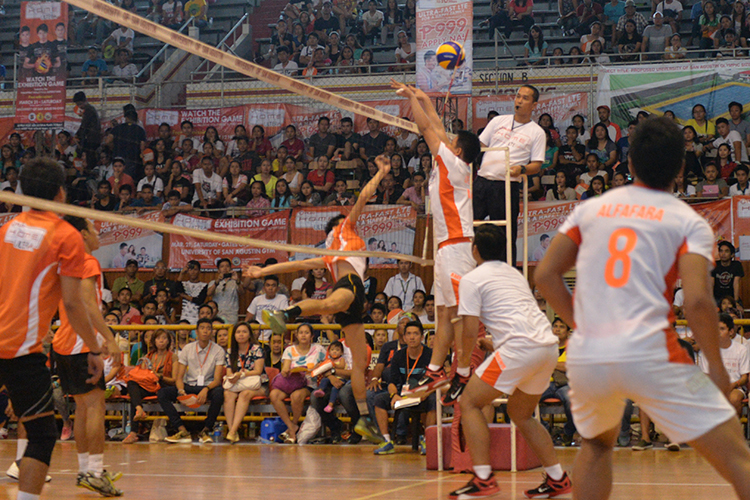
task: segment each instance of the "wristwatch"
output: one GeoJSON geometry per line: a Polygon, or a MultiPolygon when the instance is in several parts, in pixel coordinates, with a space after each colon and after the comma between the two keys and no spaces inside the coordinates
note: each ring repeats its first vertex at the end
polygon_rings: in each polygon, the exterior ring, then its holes
{"type": "Polygon", "coordinates": [[[331,375],[335,375],[336,374],[336,370],[337,369],[333,368],[331,370],[331,375]]]}
{"type": "Polygon", "coordinates": [[[520,171],[520,175],[525,175],[527,170],[526,167],[527,166],[521,166],[520,171]]]}

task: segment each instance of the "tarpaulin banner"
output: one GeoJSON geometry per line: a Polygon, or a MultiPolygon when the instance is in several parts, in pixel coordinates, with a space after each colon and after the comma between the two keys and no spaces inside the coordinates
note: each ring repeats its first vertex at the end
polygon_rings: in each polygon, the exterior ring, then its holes
{"type": "MultiPolygon", "coordinates": [[[[209,241],[175,234],[170,236],[169,265],[170,269],[183,269],[189,260],[199,261],[202,269],[216,269],[216,261],[220,258],[229,258],[233,268],[238,269],[245,264],[262,264],[267,259],[272,257],[281,262],[289,260],[287,252],[273,249],[255,248],[250,246],[224,242],[209,241]]],[[[247,237],[273,243],[287,243],[289,210],[277,212],[249,219],[212,219],[182,214],[174,216],[173,225],[192,228],[210,232],[247,237]]]]}
{"type": "MultiPolygon", "coordinates": [[[[554,123],[564,140],[565,132],[564,128],[570,124],[574,115],[579,114],[586,117],[588,110],[588,92],[577,92],[566,94],[544,94],[540,99],[532,115],[532,120],[537,121],[542,114],[547,113],[552,117],[554,123]]],[[[514,113],[514,96],[508,95],[497,95],[499,96],[476,97],[472,98],[473,106],[473,127],[477,129],[487,126],[487,116],[490,111],[495,111],[502,115],[514,113]]]]}
{"type": "MultiPolygon", "coordinates": [[[[750,103],[750,73],[746,59],[710,58],[677,63],[598,66],[596,105],[608,105],[611,109],[611,119],[623,129],[642,110],[660,117],[667,111],[671,111],[678,122],[684,125],[692,118],[693,107],[698,103],[706,108],[706,116],[712,120],[722,117],[729,119],[728,102],[738,101],[746,111],[750,103]]],[[[706,131],[698,130],[700,136],[706,131]]]]}
{"type": "MultiPolygon", "coordinates": [[[[738,197],[690,205],[696,212],[706,219],[712,228],[717,242],[723,240],[736,241],[739,249],[740,242],[745,242],[746,248],[746,260],[750,260],[750,236],[744,236],[750,234],[750,196],[746,197],[738,197]],[[740,219],[739,210],[734,209],[734,239],[732,228],[732,203],[737,207],[742,207],[744,219],[740,219]]],[[[541,260],[555,235],[566,218],[581,201],[567,202],[529,202],[528,259],[529,263],[535,263],[541,260]]],[[[523,256],[523,211],[521,210],[518,221],[518,237],[516,241],[517,255],[523,256]]],[[[517,264],[522,265],[520,259],[517,264]]]]}
{"type": "MultiPolygon", "coordinates": [[[[417,214],[411,206],[369,205],[357,220],[357,232],[365,242],[368,250],[409,254],[413,255],[417,214]]],[[[298,209],[292,213],[290,244],[325,248],[326,236],[324,229],[328,221],[337,214],[348,214],[350,207],[317,207],[298,209]]],[[[395,267],[396,259],[370,258],[370,268],[395,267]]],[[[294,260],[317,257],[311,254],[296,253],[294,260]]]]}
{"type": "Polygon", "coordinates": [[[466,0],[419,0],[416,7],[417,24],[416,47],[417,45],[416,83],[418,88],[429,94],[444,94],[449,91],[454,95],[471,94],[473,59],[473,2],[466,0]],[[440,45],[451,40],[463,45],[466,61],[456,72],[452,83],[450,82],[455,70],[447,70],[438,65],[435,55],[440,45]]]}
{"type": "MultiPolygon", "coordinates": [[[[92,253],[100,262],[102,269],[110,271],[121,271],[125,266],[128,260],[135,259],[138,263],[140,268],[153,268],[156,262],[162,258],[163,238],[162,234],[151,230],[113,223],[96,221],[94,224],[100,235],[100,248],[92,253]]],[[[132,216],[147,221],[164,222],[164,216],[160,210],[132,216]]]]}
{"type": "Polygon", "coordinates": [[[750,260],[750,196],[736,196],[732,198],[732,205],[733,223],[732,228],[734,236],[734,244],[737,250],[736,258],[739,260],[750,260]]]}
{"type": "MultiPolygon", "coordinates": [[[[529,202],[528,259],[530,263],[540,261],[558,230],[569,214],[579,202],[575,201],[569,202],[563,201],[559,202],[529,202]]],[[[516,241],[517,257],[522,260],[523,255],[523,211],[521,210],[518,221],[518,237],[516,241]]],[[[519,260],[516,264],[521,265],[523,261],[519,260]]]]}
{"type": "Polygon", "coordinates": [[[68,4],[60,2],[22,2],[18,50],[18,67],[15,123],[18,130],[41,130],[62,128],[65,118],[66,85],[67,75],[67,54],[68,4]]]}

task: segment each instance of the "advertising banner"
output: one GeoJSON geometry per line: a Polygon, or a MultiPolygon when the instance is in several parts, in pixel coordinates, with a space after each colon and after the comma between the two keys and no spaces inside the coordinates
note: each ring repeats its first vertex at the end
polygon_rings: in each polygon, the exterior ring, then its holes
{"type": "Polygon", "coordinates": [[[417,34],[416,38],[417,52],[416,79],[417,87],[429,94],[444,94],[449,91],[454,95],[471,94],[473,61],[473,2],[465,0],[420,0],[417,4],[417,34]],[[454,70],[447,70],[438,65],[435,55],[440,45],[451,40],[463,45],[466,61],[456,72],[451,85],[451,78],[454,74],[454,70]]]}
{"type": "Polygon", "coordinates": [[[741,260],[750,260],[750,196],[734,196],[732,200],[733,224],[734,244],[737,251],[736,255],[736,259],[741,260]]]}
{"type": "MultiPolygon", "coordinates": [[[[545,94],[541,97],[532,115],[532,120],[537,121],[542,114],[547,113],[552,117],[554,125],[559,131],[564,142],[565,132],[564,128],[571,124],[573,115],[579,114],[586,116],[588,112],[588,100],[589,94],[585,92],[577,92],[566,94],[545,94]]],[[[477,129],[487,126],[487,116],[490,111],[496,111],[501,115],[514,113],[514,95],[499,95],[498,96],[476,97],[472,98],[473,106],[473,127],[477,129]]]]}
{"type": "Polygon", "coordinates": [[[66,99],[67,57],[68,4],[60,2],[22,2],[18,49],[18,64],[16,108],[15,122],[17,130],[41,130],[62,128],[65,121],[65,103],[66,99]]]}
{"type": "MultiPolygon", "coordinates": [[[[529,263],[535,263],[541,260],[555,235],[566,218],[579,202],[559,201],[561,202],[529,202],[528,257],[529,263]]],[[[520,260],[523,255],[523,211],[521,210],[518,221],[518,237],[516,241],[517,256],[520,260]]],[[[516,264],[521,265],[523,261],[519,260],[516,264]]]]}
{"type": "MultiPolygon", "coordinates": [[[[409,206],[368,205],[357,221],[357,230],[370,251],[382,251],[413,255],[417,212],[409,206]]],[[[305,208],[293,211],[291,223],[291,244],[325,248],[326,235],[324,231],[327,222],[338,213],[347,214],[351,208],[345,207],[322,207],[320,208],[305,208]]],[[[396,259],[370,258],[370,268],[396,267],[396,259]]],[[[293,260],[301,260],[316,256],[299,253],[293,256],[293,260]]]]}
{"type": "MultiPolygon", "coordinates": [[[[220,258],[230,258],[233,269],[238,269],[245,264],[262,264],[267,259],[272,257],[281,262],[288,261],[287,252],[278,250],[257,248],[232,243],[218,242],[177,235],[170,235],[169,268],[176,270],[184,268],[189,260],[199,260],[202,269],[216,269],[216,261],[220,258]]],[[[287,234],[289,214],[288,209],[250,219],[213,219],[181,214],[176,215],[173,221],[174,225],[218,233],[247,237],[273,243],[287,243],[287,234]]]]}
{"type": "MultiPolygon", "coordinates": [[[[96,221],[94,224],[100,235],[100,248],[92,254],[99,260],[103,270],[112,271],[120,271],[124,268],[128,260],[133,259],[139,262],[139,268],[153,268],[156,262],[162,258],[163,235],[151,230],[138,228],[120,224],[96,221]]],[[[133,217],[154,222],[164,222],[164,216],[160,210],[139,215],[133,215],[133,217]]]]}
{"type": "Polygon", "coordinates": [[[608,105],[612,110],[611,120],[624,129],[640,110],[659,116],[670,110],[679,123],[685,125],[692,117],[692,109],[697,104],[704,105],[708,117],[714,120],[720,117],[729,118],[728,103],[737,100],[746,111],[750,105],[750,73],[746,60],[703,59],[675,64],[652,64],[599,66],[598,71],[597,105],[608,105]]]}

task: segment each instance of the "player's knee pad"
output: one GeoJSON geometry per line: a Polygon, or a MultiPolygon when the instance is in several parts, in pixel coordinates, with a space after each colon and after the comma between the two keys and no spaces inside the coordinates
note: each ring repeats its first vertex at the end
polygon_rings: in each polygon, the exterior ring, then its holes
{"type": "Polygon", "coordinates": [[[32,458],[48,465],[50,464],[51,457],[58,435],[54,417],[52,414],[23,422],[27,432],[28,442],[24,457],[32,458]]]}

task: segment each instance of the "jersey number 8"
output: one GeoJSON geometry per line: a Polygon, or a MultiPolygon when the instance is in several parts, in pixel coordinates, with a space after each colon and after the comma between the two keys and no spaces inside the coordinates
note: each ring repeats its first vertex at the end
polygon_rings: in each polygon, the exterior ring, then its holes
{"type": "Polygon", "coordinates": [[[633,229],[627,228],[619,228],[612,233],[608,244],[608,249],[611,257],[607,260],[605,268],[605,281],[611,288],[620,288],[626,285],[629,280],[632,262],[629,255],[635,247],[637,242],[637,235],[633,229]],[[615,269],[618,262],[622,262],[622,268],[619,278],[615,273],[615,269]],[[625,238],[625,244],[622,249],[618,249],[618,244],[621,238],[625,238]]]}

